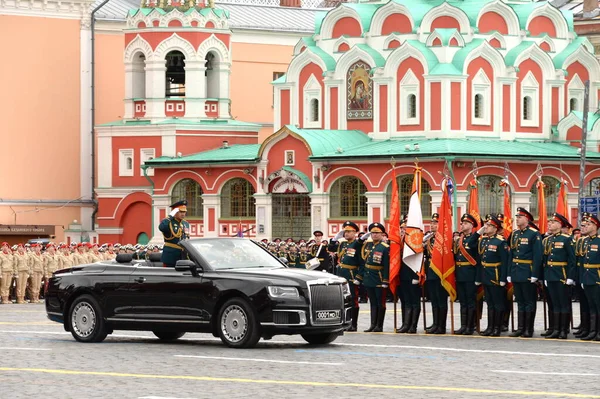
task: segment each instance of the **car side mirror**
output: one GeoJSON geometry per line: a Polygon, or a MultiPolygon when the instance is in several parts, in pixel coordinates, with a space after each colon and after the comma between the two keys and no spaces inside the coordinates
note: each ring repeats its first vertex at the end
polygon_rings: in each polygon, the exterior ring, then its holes
{"type": "Polygon", "coordinates": [[[191,275],[197,276],[200,270],[202,272],[202,268],[197,265],[194,261],[190,260],[178,260],[175,266],[175,270],[181,272],[189,271],[193,274],[191,275]]]}
{"type": "Polygon", "coordinates": [[[278,258],[280,262],[281,262],[287,266],[288,264],[288,259],[284,257],[280,257],[278,258]]]}

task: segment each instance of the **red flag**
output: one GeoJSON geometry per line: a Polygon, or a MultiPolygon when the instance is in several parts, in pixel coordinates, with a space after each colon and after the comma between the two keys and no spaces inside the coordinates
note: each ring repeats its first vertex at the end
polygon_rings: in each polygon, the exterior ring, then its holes
{"type": "Polygon", "coordinates": [[[443,286],[448,293],[453,302],[456,298],[456,285],[454,255],[452,250],[453,246],[453,238],[452,221],[450,200],[447,185],[447,180],[444,179],[442,183],[442,190],[443,192],[441,206],[439,214],[439,226],[435,236],[435,240],[430,266],[440,279],[443,286]]]}
{"type": "Polygon", "coordinates": [[[538,213],[539,215],[538,226],[540,230],[540,234],[547,231],[547,216],[545,198],[544,188],[546,185],[540,177],[536,185],[538,192],[538,213]]]}
{"type": "Polygon", "coordinates": [[[503,235],[506,240],[508,240],[512,231],[513,227],[513,221],[512,217],[510,187],[507,180],[503,179],[500,183],[500,185],[504,190],[503,213],[504,211],[503,231],[503,235]]]}
{"type": "Polygon", "coordinates": [[[566,181],[563,178],[559,184],[560,188],[557,203],[556,212],[564,216],[568,219],[570,219],[570,212],[568,212],[568,205],[567,198],[568,190],[566,186],[566,181]]]}
{"type": "Polygon", "coordinates": [[[392,169],[392,193],[389,224],[387,231],[390,244],[389,275],[389,286],[393,294],[396,294],[396,290],[399,284],[399,276],[401,256],[400,218],[400,207],[397,183],[395,169],[392,169]]]}
{"type": "Polygon", "coordinates": [[[476,179],[473,179],[469,184],[469,192],[468,213],[473,216],[478,223],[480,223],[481,219],[479,211],[478,200],[478,183],[476,179]]]}

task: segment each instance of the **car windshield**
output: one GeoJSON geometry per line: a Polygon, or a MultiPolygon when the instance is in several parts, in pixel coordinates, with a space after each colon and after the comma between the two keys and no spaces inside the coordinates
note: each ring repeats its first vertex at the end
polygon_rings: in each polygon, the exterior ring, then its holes
{"type": "Polygon", "coordinates": [[[281,263],[256,243],[250,240],[241,238],[216,238],[212,239],[191,240],[190,243],[214,269],[218,270],[229,269],[254,268],[279,268],[284,267],[281,263]]]}

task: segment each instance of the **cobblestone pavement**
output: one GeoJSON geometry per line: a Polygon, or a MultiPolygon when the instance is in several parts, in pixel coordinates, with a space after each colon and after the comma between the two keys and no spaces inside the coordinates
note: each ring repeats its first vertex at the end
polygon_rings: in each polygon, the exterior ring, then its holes
{"type": "MultiPolygon", "coordinates": [[[[390,303],[383,333],[347,333],[332,344],[320,347],[307,345],[299,336],[278,336],[269,341],[261,341],[256,348],[245,350],[230,349],[208,334],[188,334],[176,343],[161,343],[149,332],[117,331],[100,344],[80,344],[58,324],[47,320],[43,305],[0,305],[0,398],[206,398],[330,398],[343,397],[464,398],[552,398],[557,397],[600,398],[600,343],[574,340],[548,340],[538,337],[544,326],[539,303],[535,339],[491,338],[475,336],[437,336],[393,334],[393,315],[390,303]]],[[[368,305],[363,304],[359,324],[361,332],[369,323],[368,305]]],[[[454,317],[458,324],[458,304],[454,317]]],[[[573,312],[578,316],[577,303],[573,312]]],[[[422,319],[418,330],[423,330],[422,319]]]]}

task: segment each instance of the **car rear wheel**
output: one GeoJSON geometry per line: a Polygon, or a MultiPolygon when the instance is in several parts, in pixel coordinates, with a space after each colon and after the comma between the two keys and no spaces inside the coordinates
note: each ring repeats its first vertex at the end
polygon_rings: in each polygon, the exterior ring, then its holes
{"type": "Polygon", "coordinates": [[[318,334],[302,334],[302,338],[310,344],[317,345],[323,345],[328,344],[336,340],[339,335],[338,333],[322,333],[318,334]]]}
{"type": "Polygon", "coordinates": [[[219,313],[218,322],[218,329],[219,335],[224,344],[230,347],[237,348],[246,348],[255,346],[260,338],[260,328],[254,311],[248,302],[241,298],[231,298],[222,307],[219,313]]]}
{"type": "Polygon", "coordinates": [[[95,299],[89,295],[83,295],[75,299],[70,308],[68,318],[69,328],[74,338],[80,342],[100,342],[104,340],[108,333],[105,325],[100,307],[95,299]]]}
{"type": "Polygon", "coordinates": [[[160,331],[159,331],[153,331],[153,334],[161,340],[164,341],[173,341],[178,339],[184,336],[185,332],[160,331]]]}

